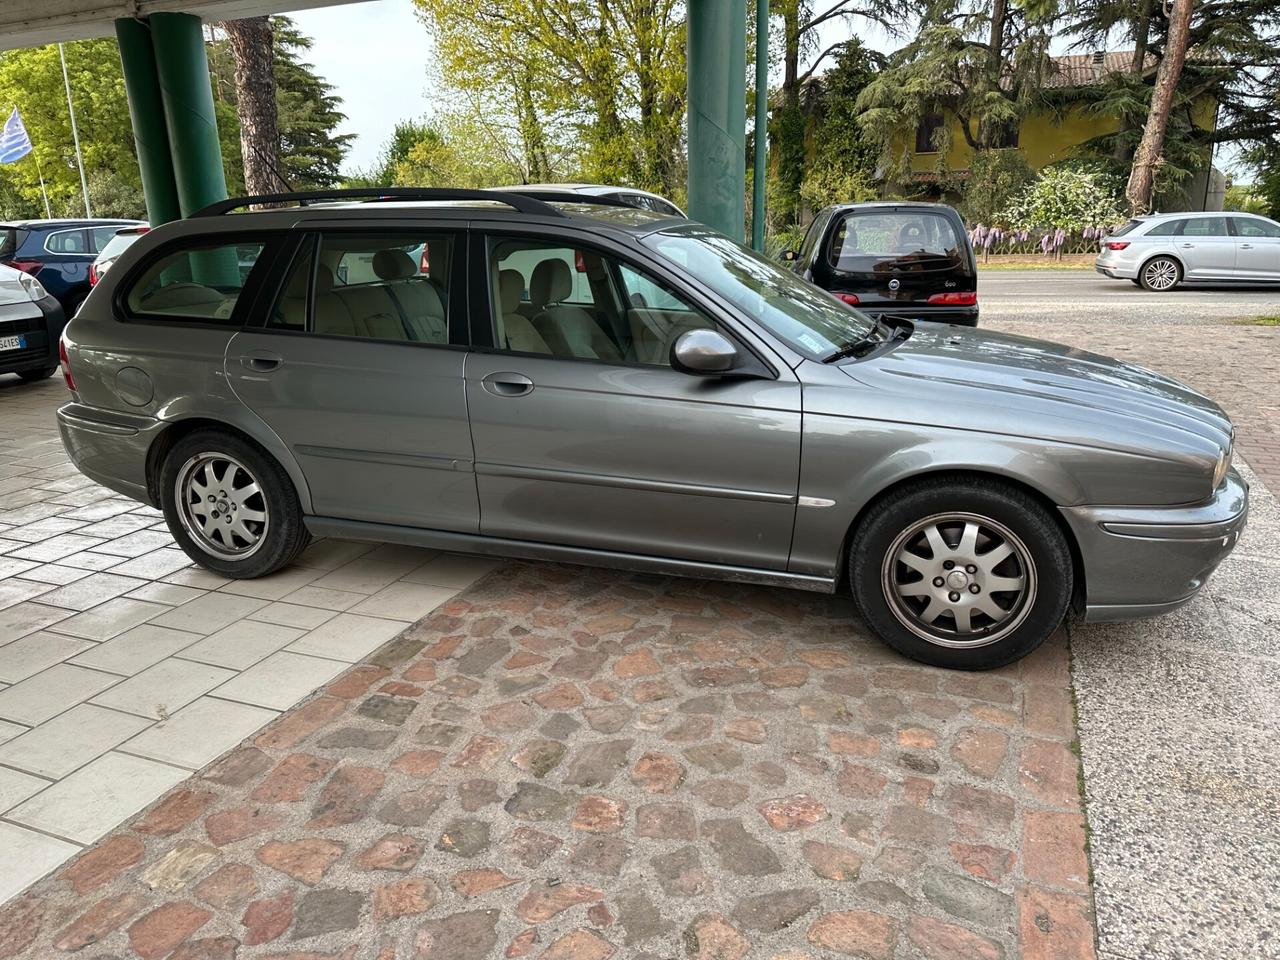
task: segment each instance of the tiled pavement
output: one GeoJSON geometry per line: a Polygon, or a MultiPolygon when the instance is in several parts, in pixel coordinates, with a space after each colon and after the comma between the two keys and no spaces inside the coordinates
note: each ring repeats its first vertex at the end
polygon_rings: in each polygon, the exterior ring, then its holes
{"type": "Polygon", "coordinates": [[[229,582],[194,567],[172,541],[158,512],[100,489],[73,469],[63,454],[52,413],[66,393],[57,377],[34,386],[0,376],[0,735],[0,902],[16,893],[375,649],[493,567],[487,562],[400,547],[330,541],[313,544],[293,568],[253,582],[229,582]]]}
{"type": "Polygon", "coordinates": [[[1021,665],[980,676],[910,666],[862,633],[845,600],[781,590],[514,563],[463,593],[207,770],[0,913],[0,957],[46,958],[93,946],[93,957],[254,958],[258,957],[459,960],[525,956],[564,960],[680,957],[794,960],[856,956],[885,960],[1092,957],[1093,936],[1064,638],[1060,635],[1021,665]]]}

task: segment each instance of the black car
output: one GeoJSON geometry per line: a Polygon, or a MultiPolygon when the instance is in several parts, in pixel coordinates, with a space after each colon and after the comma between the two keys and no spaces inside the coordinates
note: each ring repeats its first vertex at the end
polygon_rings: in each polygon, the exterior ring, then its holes
{"type": "Polygon", "coordinates": [[[141,225],[140,221],[115,219],[65,219],[61,220],[26,220],[0,224],[0,263],[36,277],[44,288],[60,303],[68,319],[73,316],[90,289],[89,268],[100,252],[121,228],[141,225]]]}
{"type": "Polygon", "coordinates": [[[976,262],[964,223],[955,209],[941,204],[891,201],[842,204],[823,208],[811,223],[799,251],[784,251],[783,256],[797,272],[845,302],[872,316],[890,314],[925,320],[977,326],[978,316],[976,262]]]}

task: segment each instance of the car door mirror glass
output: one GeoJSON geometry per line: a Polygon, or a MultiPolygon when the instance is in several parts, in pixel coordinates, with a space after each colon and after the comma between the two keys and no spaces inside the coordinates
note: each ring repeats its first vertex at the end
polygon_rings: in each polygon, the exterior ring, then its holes
{"type": "Polygon", "coordinates": [[[702,376],[714,376],[731,372],[738,364],[738,351],[732,342],[718,331],[707,329],[685,331],[673,344],[671,352],[671,364],[677,371],[702,376]]]}

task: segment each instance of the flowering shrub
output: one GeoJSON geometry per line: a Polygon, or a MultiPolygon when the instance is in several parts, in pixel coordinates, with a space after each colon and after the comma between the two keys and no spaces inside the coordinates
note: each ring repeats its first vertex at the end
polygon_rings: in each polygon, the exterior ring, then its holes
{"type": "Polygon", "coordinates": [[[1117,178],[1097,170],[1049,166],[1043,170],[1038,180],[1025,188],[1010,201],[999,216],[1000,225],[988,226],[979,223],[970,231],[974,248],[988,256],[993,252],[1028,254],[1038,250],[1048,257],[1095,250],[1098,241],[1127,219],[1121,207],[1122,186],[1117,178]]]}

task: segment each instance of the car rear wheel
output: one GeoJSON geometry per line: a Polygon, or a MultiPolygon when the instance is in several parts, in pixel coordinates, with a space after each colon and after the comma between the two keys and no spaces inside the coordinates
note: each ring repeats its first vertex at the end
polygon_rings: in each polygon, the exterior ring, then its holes
{"type": "Polygon", "coordinates": [[[867,623],[881,639],[908,657],[936,666],[972,670],[991,669],[1022,658],[1042,644],[1063,621],[1072,593],[1072,559],[1064,536],[1051,514],[1029,494],[1002,483],[977,478],[925,480],[873,505],[856,533],[850,552],[849,572],[854,598],[867,623]]]}
{"type": "Polygon", "coordinates": [[[58,370],[58,366],[48,366],[50,367],[17,371],[17,375],[23,380],[29,382],[43,381],[51,376],[58,370]]]}
{"type": "Polygon", "coordinates": [[[1163,256],[1156,256],[1143,265],[1139,278],[1140,285],[1147,290],[1155,292],[1165,292],[1173,289],[1181,281],[1182,273],[1180,264],[1171,257],[1163,256]]]}
{"type": "Polygon", "coordinates": [[[165,457],[160,479],[162,505],[171,533],[181,548],[197,563],[223,576],[246,579],[264,576],[290,563],[309,542],[296,492],[289,477],[274,459],[241,437],[215,430],[201,430],[180,439],[165,457]]]}

